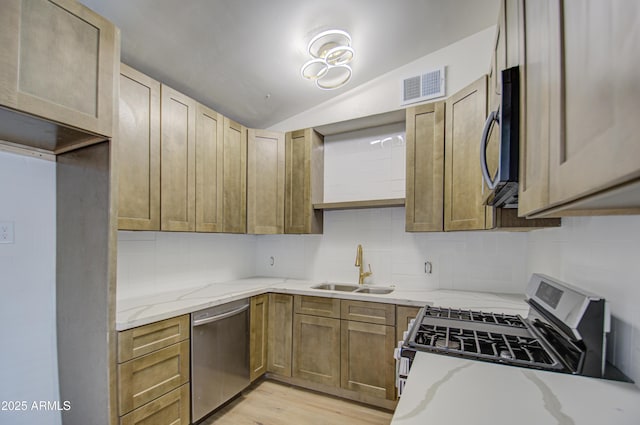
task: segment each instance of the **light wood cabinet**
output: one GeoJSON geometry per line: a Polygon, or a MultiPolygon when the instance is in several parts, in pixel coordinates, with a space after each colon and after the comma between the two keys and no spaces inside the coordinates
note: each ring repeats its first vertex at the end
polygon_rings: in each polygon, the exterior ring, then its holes
{"type": "Polygon", "coordinates": [[[121,416],[188,382],[190,375],[189,340],[178,343],[118,365],[119,397],[119,410],[121,416]]]}
{"type": "Polygon", "coordinates": [[[200,232],[221,232],[223,228],[222,208],[223,184],[223,155],[224,119],[222,115],[199,103],[196,108],[195,161],[195,231],[200,232]]]}
{"type": "Polygon", "coordinates": [[[279,375],[291,378],[292,372],[293,304],[293,295],[269,293],[268,322],[268,336],[269,340],[267,345],[268,351],[268,360],[267,371],[279,375]]]}
{"type": "Polygon", "coordinates": [[[356,321],[389,326],[395,326],[396,314],[396,308],[394,304],[349,300],[341,300],[341,319],[344,320],[356,321]]]}
{"type": "Polygon", "coordinates": [[[378,324],[360,322],[349,320],[342,320],[341,329],[341,387],[380,398],[385,398],[391,400],[395,399],[395,361],[393,356],[395,345],[395,327],[378,324]]]}
{"type": "Polygon", "coordinates": [[[421,307],[403,306],[396,306],[396,341],[403,341],[403,333],[408,330],[409,323],[413,319],[415,319],[421,307]]]}
{"type": "Polygon", "coordinates": [[[395,346],[395,338],[396,306],[392,304],[347,300],[341,300],[341,388],[347,389],[370,395],[378,398],[395,399],[395,364],[393,353],[395,346]]]}
{"type": "Polygon", "coordinates": [[[195,231],[195,154],[196,102],[192,99],[162,84],[161,91],[161,231],[195,231]]]}
{"type": "Polygon", "coordinates": [[[444,230],[476,230],[485,229],[487,223],[493,220],[487,220],[487,209],[491,215],[492,209],[483,205],[483,182],[479,163],[480,149],[480,141],[487,112],[487,80],[485,76],[446,99],[445,172],[444,209],[444,230]]]}
{"type": "MultiPolygon", "coordinates": [[[[561,136],[550,141],[549,200],[552,205],[572,201],[636,179],[640,178],[640,144],[637,139],[640,132],[640,110],[638,70],[640,66],[640,35],[636,29],[640,26],[640,10],[637,1],[602,2],[594,0],[586,0],[581,2],[561,1],[562,53],[563,75],[561,87],[564,109],[561,136]]],[[[640,208],[640,188],[632,195],[608,206],[611,208],[628,206],[640,208]]],[[[558,22],[551,21],[550,31],[557,31],[558,22]]],[[[577,205],[568,209],[582,209],[577,205]]]]}
{"type": "Polygon", "coordinates": [[[406,113],[406,203],[405,208],[406,214],[405,231],[443,231],[444,149],[445,125],[445,109],[444,102],[434,103],[407,108],[406,113]]]}
{"type": "Polygon", "coordinates": [[[284,220],[285,204],[284,200],[285,190],[285,141],[283,133],[262,130],[248,129],[247,155],[247,232],[253,234],[284,234],[284,220]]]}
{"type": "Polygon", "coordinates": [[[293,335],[293,366],[292,377],[333,387],[340,387],[340,370],[341,360],[340,341],[341,337],[340,328],[341,321],[338,319],[300,314],[294,314],[293,335]]]}
{"type": "Polygon", "coordinates": [[[224,122],[223,167],[223,232],[230,233],[246,233],[246,199],[247,141],[247,129],[243,126],[225,117],[224,122]]]}
{"type": "Polygon", "coordinates": [[[250,307],[250,379],[253,381],[264,374],[267,369],[268,328],[268,311],[269,303],[267,293],[263,295],[252,297],[250,307]]]}
{"type": "Polygon", "coordinates": [[[120,183],[118,190],[118,228],[124,230],[160,230],[160,83],[122,63],[120,69],[119,128],[117,148],[118,152],[117,170],[120,183]]]}
{"type": "Polygon", "coordinates": [[[300,234],[312,234],[323,233],[323,211],[314,209],[313,204],[322,203],[324,199],[323,187],[324,175],[324,137],[312,129],[307,129],[285,133],[285,233],[300,234]]]}
{"type": "Polygon", "coordinates": [[[178,425],[188,425],[191,423],[190,418],[190,394],[189,383],[160,397],[124,416],[120,420],[120,425],[138,425],[155,424],[178,425]]]}
{"type": "MultiPolygon", "coordinates": [[[[0,105],[72,127],[107,137],[113,136],[114,87],[118,77],[119,51],[119,33],[114,25],[78,2],[70,0],[4,0],[0,20],[0,105]]],[[[58,141],[53,141],[53,145],[47,148],[54,151],[62,147],[58,141]]],[[[59,134],[64,139],[64,131],[59,134]]]]}
{"type": "Polygon", "coordinates": [[[118,362],[122,363],[132,359],[172,345],[190,338],[190,319],[188,314],[120,332],[118,334],[118,362]]]}
{"type": "Polygon", "coordinates": [[[190,379],[190,315],[184,315],[124,331],[118,333],[117,360],[117,379],[118,411],[121,425],[153,423],[165,425],[190,424],[190,391],[188,383],[190,379]]]}
{"type": "Polygon", "coordinates": [[[522,3],[521,20],[522,41],[521,60],[520,172],[519,181],[519,215],[524,216],[541,210],[549,204],[549,148],[551,144],[558,145],[561,136],[560,129],[561,106],[560,89],[560,76],[561,64],[559,16],[560,6],[558,0],[552,1],[530,1],[522,3]]]}
{"type": "Polygon", "coordinates": [[[534,1],[523,3],[521,16],[523,53],[522,82],[521,158],[520,213],[530,216],[599,215],[626,213],[640,213],[640,146],[636,141],[640,123],[637,118],[638,96],[630,87],[637,87],[637,71],[640,61],[636,47],[640,41],[640,36],[629,29],[640,24],[640,12],[635,2],[629,0],[616,3],[589,1],[576,3],[558,0],[550,2],[534,1]]]}
{"type": "Polygon", "coordinates": [[[316,316],[335,318],[340,318],[341,312],[341,299],[333,298],[310,296],[294,296],[294,312],[298,314],[304,314],[316,316]]]}

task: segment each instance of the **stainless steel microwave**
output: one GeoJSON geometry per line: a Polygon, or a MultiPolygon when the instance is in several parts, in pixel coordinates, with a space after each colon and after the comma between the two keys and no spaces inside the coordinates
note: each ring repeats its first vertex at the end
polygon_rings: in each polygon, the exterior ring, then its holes
{"type": "Polygon", "coordinates": [[[502,79],[500,97],[501,101],[497,110],[490,112],[484,127],[481,141],[480,156],[481,168],[485,185],[489,189],[484,198],[487,205],[505,208],[516,208],[518,204],[519,145],[519,130],[520,96],[519,73],[518,67],[512,67],[502,71],[501,75],[502,79]],[[498,155],[497,161],[489,161],[488,151],[498,155]],[[493,162],[497,164],[493,173],[490,172],[488,162],[493,162]],[[490,137],[494,131],[499,131],[499,138],[490,137]],[[497,147],[489,147],[491,142],[498,143],[497,147]]]}

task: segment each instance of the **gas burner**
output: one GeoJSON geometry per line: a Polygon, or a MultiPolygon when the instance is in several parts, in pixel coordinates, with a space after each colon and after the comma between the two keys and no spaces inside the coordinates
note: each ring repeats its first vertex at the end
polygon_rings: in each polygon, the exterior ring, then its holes
{"type": "Polygon", "coordinates": [[[436,307],[425,307],[425,316],[450,319],[473,322],[479,322],[495,324],[518,328],[525,328],[526,326],[521,316],[495,313],[490,313],[478,311],[457,309],[436,307]]]}

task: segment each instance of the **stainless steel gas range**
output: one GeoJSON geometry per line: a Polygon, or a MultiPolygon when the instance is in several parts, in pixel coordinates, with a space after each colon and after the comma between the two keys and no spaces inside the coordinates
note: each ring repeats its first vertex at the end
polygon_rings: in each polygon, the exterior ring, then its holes
{"type": "Polygon", "coordinates": [[[606,334],[609,330],[610,317],[606,302],[603,298],[541,274],[533,274],[526,291],[526,301],[530,307],[528,316],[512,315],[426,306],[420,310],[403,343],[400,354],[398,390],[402,391],[403,377],[408,371],[417,351],[424,351],[516,366],[596,377],[605,377],[606,334]]]}

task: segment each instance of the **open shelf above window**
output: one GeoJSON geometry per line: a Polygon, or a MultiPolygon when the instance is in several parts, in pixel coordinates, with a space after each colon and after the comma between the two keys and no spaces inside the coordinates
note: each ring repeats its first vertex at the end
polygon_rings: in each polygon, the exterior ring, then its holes
{"type": "Polygon", "coordinates": [[[397,207],[401,207],[405,206],[405,198],[396,198],[394,199],[382,199],[368,200],[354,201],[334,202],[313,204],[313,208],[317,210],[338,210],[353,209],[374,208],[397,207]]]}

